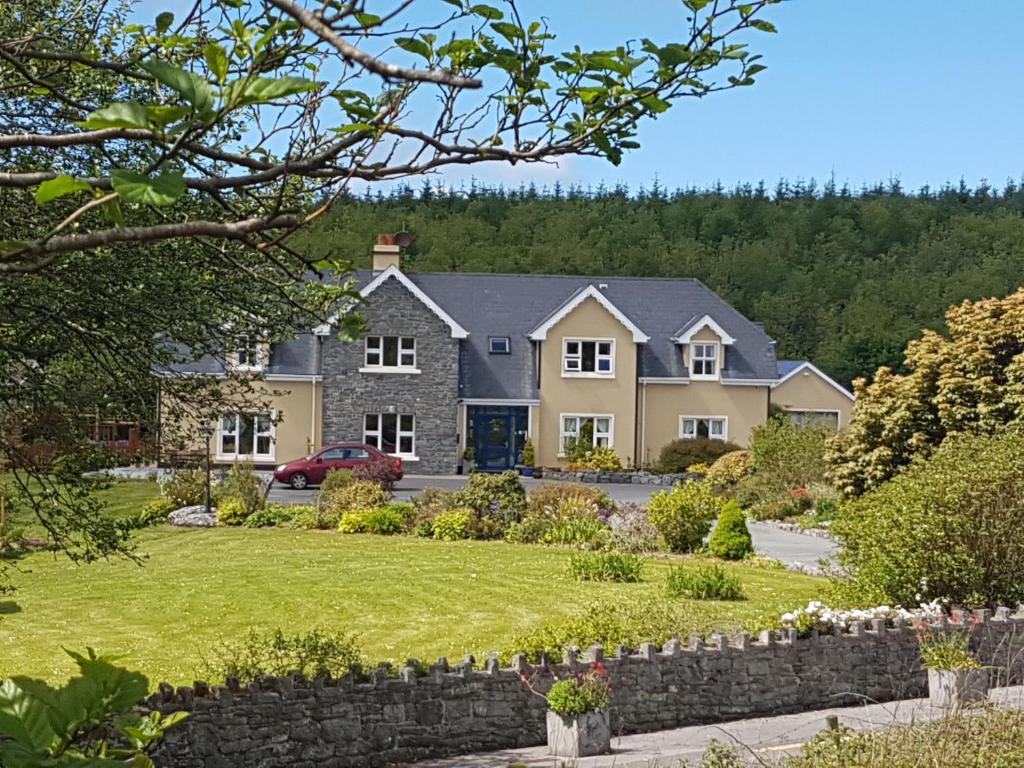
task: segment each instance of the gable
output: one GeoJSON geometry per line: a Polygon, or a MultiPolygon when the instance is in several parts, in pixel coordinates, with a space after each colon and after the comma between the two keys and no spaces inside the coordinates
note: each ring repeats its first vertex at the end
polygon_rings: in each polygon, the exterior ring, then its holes
{"type": "Polygon", "coordinates": [[[608,299],[601,290],[590,284],[588,287],[577,293],[565,302],[530,333],[530,340],[541,341],[546,340],[548,332],[565,318],[574,313],[581,307],[590,304],[598,305],[612,318],[629,332],[634,342],[639,343],[645,343],[650,340],[650,336],[645,333],[636,324],[608,299]]]}

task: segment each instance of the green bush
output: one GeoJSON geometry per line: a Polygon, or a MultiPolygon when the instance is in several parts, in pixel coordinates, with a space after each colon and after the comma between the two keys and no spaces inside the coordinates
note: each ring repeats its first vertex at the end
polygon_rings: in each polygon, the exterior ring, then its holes
{"type": "Polygon", "coordinates": [[[754,552],[751,536],[747,526],[745,516],[742,510],[734,501],[730,501],[723,507],[708,544],[708,550],[713,556],[728,560],[741,560],[754,552]]]}
{"type": "Polygon", "coordinates": [[[148,501],[143,505],[142,509],[137,518],[137,523],[139,527],[144,527],[166,523],[168,515],[176,509],[176,505],[169,499],[162,497],[158,497],[148,501]]]}
{"type": "Polygon", "coordinates": [[[243,506],[247,516],[263,508],[266,503],[266,485],[250,463],[241,462],[233,465],[230,471],[218,490],[218,505],[226,498],[234,498],[239,500],[243,506]]]}
{"type": "Polygon", "coordinates": [[[748,450],[739,450],[722,455],[711,465],[705,475],[706,480],[715,486],[728,488],[738,483],[750,474],[752,470],[752,453],[748,450]]]}
{"type": "Polygon", "coordinates": [[[433,487],[428,487],[412,498],[412,504],[415,510],[415,515],[409,522],[409,529],[418,536],[429,538],[433,536],[433,521],[437,515],[458,508],[458,500],[456,492],[433,487]]]}
{"type": "Polygon", "coordinates": [[[567,499],[589,501],[599,511],[612,512],[616,510],[616,505],[609,495],[603,490],[578,483],[546,482],[530,492],[527,502],[527,514],[544,514],[550,517],[556,517],[560,514],[559,510],[567,508],[565,504],[567,499]]]}
{"type": "Polygon", "coordinates": [[[491,473],[475,472],[470,475],[466,485],[456,493],[456,503],[458,507],[471,509],[479,515],[497,517],[506,522],[512,522],[520,519],[526,506],[526,493],[517,473],[512,470],[500,473],[491,473]]]}
{"type": "Polygon", "coordinates": [[[613,449],[605,446],[598,446],[584,452],[577,458],[565,466],[567,470],[616,471],[622,469],[621,461],[613,449]]]}
{"type": "Polygon", "coordinates": [[[547,696],[548,708],[566,718],[600,710],[607,710],[610,704],[610,688],[604,675],[595,670],[580,676],[557,681],[552,686],[547,696]]]}
{"type": "Polygon", "coordinates": [[[331,469],[327,473],[319,488],[319,499],[325,502],[330,498],[332,494],[338,490],[346,487],[355,481],[356,477],[353,471],[348,469],[331,469]]]}
{"type": "Polygon", "coordinates": [[[269,504],[265,507],[253,513],[246,518],[243,524],[247,527],[252,528],[277,527],[291,523],[299,511],[298,507],[281,504],[269,504]]]}
{"type": "Polygon", "coordinates": [[[341,515],[320,505],[296,505],[290,527],[307,530],[334,530],[338,527],[341,515]]]}
{"type": "Polygon", "coordinates": [[[372,481],[354,480],[333,490],[324,503],[325,508],[330,514],[335,514],[340,518],[346,512],[354,510],[362,510],[384,506],[390,501],[391,495],[383,489],[381,485],[372,481]]]}
{"type": "Polygon", "coordinates": [[[175,509],[205,503],[207,482],[207,475],[205,470],[197,469],[179,470],[174,472],[160,483],[160,492],[162,496],[173,504],[175,509]]]}
{"type": "Polygon", "coordinates": [[[244,524],[249,515],[242,501],[236,497],[227,497],[220,501],[217,507],[217,520],[220,525],[233,526],[240,526],[244,524]]]}
{"type": "Polygon", "coordinates": [[[262,633],[252,630],[240,640],[223,643],[215,648],[213,655],[199,672],[205,680],[218,681],[235,678],[246,684],[262,676],[285,676],[295,671],[308,679],[328,677],[338,678],[350,673],[358,673],[363,667],[365,661],[354,636],[329,632],[318,629],[302,634],[286,635],[279,628],[271,633],[262,633]]]}
{"type": "Polygon", "coordinates": [[[520,522],[509,524],[505,534],[505,538],[508,542],[521,544],[532,543],[540,543],[555,521],[546,515],[542,514],[527,513],[520,522]]]}
{"type": "Polygon", "coordinates": [[[921,599],[946,598],[959,605],[1015,604],[1024,600],[1024,458],[1024,436],[1005,434],[990,436],[950,436],[930,458],[916,463],[892,480],[856,500],[845,503],[831,529],[843,545],[839,560],[855,579],[850,588],[865,600],[910,605],[917,604],[921,599]]]}
{"type": "Polygon", "coordinates": [[[699,600],[741,600],[745,599],[740,580],[721,566],[712,565],[698,568],[676,567],[670,569],[666,584],[667,593],[672,597],[699,600]]]}
{"type": "Polygon", "coordinates": [[[640,582],[644,564],[643,559],[634,555],[614,552],[582,552],[571,556],[568,568],[570,576],[580,581],[597,581],[627,583],[640,582]]]}
{"type": "Polygon", "coordinates": [[[456,509],[446,512],[442,512],[434,518],[432,528],[433,539],[445,541],[453,541],[471,538],[473,511],[469,509],[456,509]]]}
{"type": "Polygon", "coordinates": [[[711,523],[718,514],[724,504],[723,500],[713,494],[710,484],[700,481],[690,480],[683,483],[678,483],[670,491],[662,491],[653,495],[648,503],[648,517],[660,534],[671,552],[691,552],[699,548],[710,529],[711,523]]]}
{"type": "Polygon", "coordinates": [[[406,515],[400,510],[394,509],[392,504],[388,506],[349,511],[342,514],[338,529],[341,533],[365,533],[381,535],[391,535],[400,533],[405,529],[406,515]]]}
{"type": "Polygon", "coordinates": [[[729,442],[707,438],[693,438],[689,439],[677,439],[668,443],[662,448],[656,468],[661,473],[682,473],[687,471],[690,466],[697,464],[712,464],[723,455],[739,450],[739,446],[729,442]]]}
{"type": "Polygon", "coordinates": [[[826,483],[827,462],[825,456],[826,440],[836,432],[828,428],[797,425],[784,416],[777,416],[754,428],[751,439],[751,461],[754,473],[771,481],[779,492],[826,483]]]}
{"type": "Polygon", "coordinates": [[[611,535],[609,528],[602,522],[595,517],[567,515],[553,520],[542,536],[541,541],[546,544],[581,548],[596,549],[602,548],[609,542],[611,535]]]}

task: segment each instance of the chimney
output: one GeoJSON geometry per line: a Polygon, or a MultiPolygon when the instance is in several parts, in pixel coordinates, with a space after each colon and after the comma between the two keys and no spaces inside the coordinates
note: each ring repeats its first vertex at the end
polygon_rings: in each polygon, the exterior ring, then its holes
{"type": "Polygon", "coordinates": [[[396,244],[394,236],[390,234],[380,234],[374,247],[372,252],[373,256],[372,269],[374,273],[382,272],[393,266],[400,269],[400,246],[396,244]]]}

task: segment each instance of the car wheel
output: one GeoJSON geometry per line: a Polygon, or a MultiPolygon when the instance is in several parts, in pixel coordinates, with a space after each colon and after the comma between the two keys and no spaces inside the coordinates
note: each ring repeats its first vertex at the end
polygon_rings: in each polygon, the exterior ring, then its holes
{"type": "Polygon", "coordinates": [[[291,475],[289,479],[289,483],[292,488],[296,490],[304,490],[308,485],[308,477],[303,473],[299,472],[291,475]]]}

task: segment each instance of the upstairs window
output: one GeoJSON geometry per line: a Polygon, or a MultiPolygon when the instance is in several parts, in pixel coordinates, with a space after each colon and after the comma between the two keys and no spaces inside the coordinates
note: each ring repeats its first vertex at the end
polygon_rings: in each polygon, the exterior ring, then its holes
{"type": "Polygon", "coordinates": [[[563,349],[563,375],[587,374],[598,376],[614,376],[614,340],[604,340],[565,339],[563,349]]]}
{"type": "Polygon", "coordinates": [[[493,336],[489,338],[489,354],[510,354],[510,337],[497,337],[493,336]]]}
{"type": "Polygon", "coordinates": [[[258,370],[262,369],[264,362],[263,346],[256,336],[252,335],[240,340],[240,345],[236,350],[234,354],[234,359],[235,367],[244,370],[258,370]]]}
{"type": "Polygon", "coordinates": [[[367,336],[365,340],[365,367],[372,368],[411,369],[416,368],[416,349],[415,338],[398,336],[367,336]]]}
{"type": "Polygon", "coordinates": [[[684,439],[707,438],[723,441],[727,439],[727,420],[723,417],[700,417],[682,416],[680,420],[680,427],[679,436],[684,439]]]}
{"type": "Polygon", "coordinates": [[[692,378],[713,378],[718,376],[718,343],[698,343],[691,344],[691,361],[690,372],[692,378]]]}

